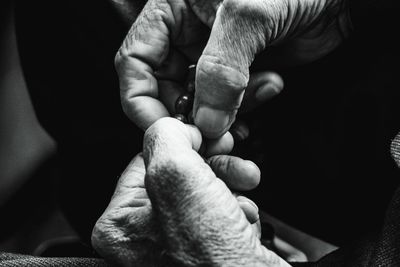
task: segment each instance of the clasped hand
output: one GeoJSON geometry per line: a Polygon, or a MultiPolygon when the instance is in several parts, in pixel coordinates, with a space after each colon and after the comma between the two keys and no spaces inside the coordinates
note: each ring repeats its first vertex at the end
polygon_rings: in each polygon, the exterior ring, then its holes
{"type": "Polygon", "coordinates": [[[230,190],[249,190],[258,184],[260,176],[259,169],[251,162],[227,155],[212,156],[206,161],[197,153],[202,141],[201,133],[196,127],[184,124],[173,118],[165,118],[159,120],[146,131],[143,152],[135,157],[122,175],[109,205],[96,224],[92,236],[92,243],[95,249],[107,260],[119,266],[160,266],[165,263],[165,255],[176,264],[187,266],[269,266],[274,267],[289,266],[286,262],[261,245],[258,210],[253,202],[242,196],[233,195],[230,190]]]}

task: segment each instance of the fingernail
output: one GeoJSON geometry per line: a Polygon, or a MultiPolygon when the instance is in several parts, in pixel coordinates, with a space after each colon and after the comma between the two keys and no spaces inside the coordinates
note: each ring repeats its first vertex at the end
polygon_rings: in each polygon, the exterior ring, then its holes
{"type": "Polygon", "coordinates": [[[203,106],[199,108],[194,119],[195,125],[198,126],[204,135],[209,138],[214,138],[219,137],[228,126],[230,119],[229,112],[210,108],[203,106]]]}
{"type": "Polygon", "coordinates": [[[251,200],[247,198],[240,196],[238,197],[237,198],[238,201],[243,203],[247,203],[253,207],[258,213],[259,209],[258,206],[251,200]]]}
{"type": "Polygon", "coordinates": [[[253,206],[257,211],[258,213],[259,209],[258,206],[251,200],[249,199],[247,199],[247,202],[253,206]]]}
{"type": "Polygon", "coordinates": [[[256,90],[255,97],[258,101],[264,101],[270,99],[275,96],[279,94],[282,90],[283,89],[278,88],[275,84],[269,83],[263,86],[256,90]]]}

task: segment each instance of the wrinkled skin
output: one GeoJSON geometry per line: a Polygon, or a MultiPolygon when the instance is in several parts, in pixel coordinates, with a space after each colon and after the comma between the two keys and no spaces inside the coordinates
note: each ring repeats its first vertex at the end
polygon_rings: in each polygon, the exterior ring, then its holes
{"type": "MultiPolygon", "coordinates": [[[[187,0],[149,0],[127,35],[116,57],[116,65],[120,80],[122,104],[128,117],[145,130],[159,118],[167,116],[172,112],[169,108],[181,91],[182,74],[191,62],[198,62],[194,111],[195,123],[206,137],[215,138],[223,135],[231,127],[243,99],[244,91],[252,77],[249,73],[249,68],[255,58],[267,65],[276,64],[299,64],[312,61],[325,55],[337,47],[349,33],[350,25],[346,0],[258,0],[254,1],[238,0],[187,0]],[[272,55],[267,52],[272,46],[277,48],[272,55]]],[[[257,87],[270,83],[279,89],[279,82],[265,78],[257,87]]],[[[257,73],[258,77],[269,73],[257,73]]]]}
{"type": "Polygon", "coordinates": [[[261,245],[259,237],[246,218],[238,202],[222,180],[216,177],[213,171],[197,152],[201,144],[201,135],[197,128],[185,125],[173,119],[164,119],[156,122],[146,133],[143,155],[146,167],[146,174],[145,183],[156,214],[157,214],[166,242],[168,252],[174,260],[186,266],[212,266],[216,265],[225,266],[289,266],[281,258],[261,245]]]}
{"type": "MultiPolygon", "coordinates": [[[[190,63],[198,61],[194,112],[196,124],[205,136],[215,138],[223,136],[232,124],[243,98],[244,90],[256,92],[269,84],[273,91],[279,92],[284,84],[278,75],[268,72],[249,75],[249,67],[256,57],[274,63],[295,64],[309,62],[327,54],[340,44],[347,35],[349,27],[346,9],[341,0],[282,0],[243,1],[239,0],[213,1],[149,0],[131,28],[116,57],[116,66],[120,80],[122,106],[128,117],[145,130],[160,118],[169,116],[173,111],[173,103],[182,90],[181,86],[186,68],[190,63]],[[273,55],[267,55],[270,46],[282,48],[273,55]]],[[[158,265],[164,248],[173,259],[185,265],[190,266],[203,263],[207,265],[217,264],[229,266],[288,266],[283,260],[260,245],[256,232],[248,221],[253,212],[246,210],[215,175],[218,171],[207,166],[196,152],[199,147],[200,132],[182,135],[182,123],[163,120],[150,128],[146,135],[144,147],[145,172],[141,156],[136,158],[121,179],[115,194],[109,206],[94,228],[92,241],[96,250],[108,260],[119,265],[128,266],[138,263],[149,266],[158,265]],[[155,220],[161,223],[162,228],[155,227],[155,220]],[[177,136],[181,137],[180,141],[188,141],[184,144],[178,142],[177,136]],[[165,123],[178,125],[166,127],[165,123]]],[[[135,12],[120,12],[126,16],[137,16],[135,12]]]]}
{"type": "Polygon", "coordinates": [[[225,183],[230,185],[231,189],[242,191],[252,189],[258,184],[260,176],[258,168],[251,162],[234,157],[221,155],[208,158],[207,165],[197,152],[202,141],[200,133],[197,128],[185,125],[174,119],[166,118],[159,121],[146,132],[144,143],[144,153],[135,157],[122,175],[109,205],[97,222],[92,233],[92,243],[97,252],[111,263],[120,266],[159,266],[163,260],[161,256],[164,250],[174,259],[189,267],[195,262],[223,261],[207,253],[216,249],[227,250],[238,249],[234,255],[239,255],[243,245],[252,245],[260,253],[265,250],[259,246],[260,230],[258,209],[253,202],[242,196],[233,193],[226,187],[225,183]],[[235,234],[245,234],[246,239],[237,244],[231,243],[227,229],[236,229],[235,234]],[[213,236],[226,235],[226,248],[217,240],[213,240],[213,236]],[[187,249],[202,244],[208,247],[205,251],[187,249]],[[197,184],[204,179],[212,181],[213,186],[208,182],[197,184]],[[226,224],[217,225],[227,219],[226,224]],[[216,177],[214,173],[218,173],[220,178],[216,177]],[[200,236],[206,233],[211,236],[200,236]],[[187,237],[188,231],[193,232],[187,237]],[[208,210],[212,211],[208,217],[208,210]],[[214,187],[218,188],[216,193],[214,187]]]}

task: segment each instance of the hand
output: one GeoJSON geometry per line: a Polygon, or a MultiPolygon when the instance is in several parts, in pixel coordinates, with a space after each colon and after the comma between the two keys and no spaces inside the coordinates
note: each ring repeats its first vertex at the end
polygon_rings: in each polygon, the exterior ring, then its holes
{"type": "MultiPolygon", "coordinates": [[[[145,167],[142,155],[139,155],[134,158],[120,178],[110,204],[95,225],[92,236],[92,243],[97,252],[110,262],[119,266],[130,266],[136,264],[143,266],[160,266],[161,253],[164,249],[160,227],[160,223],[156,218],[145,187],[145,167]]],[[[211,157],[207,160],[213,171],[233,190],[241,191],[253,189],[259,183],[260,175],[259,169],[251,162],[236,157],[220,155],[211,157]]],[[[257,206],[250,200],[235,193],[236,201],[243,211],[256,236],[260,238],[260,227],[257,206]]],[[[161,136],[165,131],[176,132],[180,135],[184,135],[193,130],[190,126],[186,126],[173,119],[162,122],[163,127],[158,123],[156,127],[149,131],[146,135],[161,136]],[[171,130],[176,126],[178,130],[171,130]]],[[[172,138],[170,133],[162,140],[145,141],[144,148],[156,145],[160,145],[159,141],[165,141],[170,144],[174,143],[177,147],[186,145],[187,139],[172,138]]],[[[201,139],[195,141],[201,142],[201,139]]]]}
{"type": "MultiPolygon", "coordinates": [[[[253,1],[239,0],[224,0],[217,10],[208,42],[199,60],[196,78],[196,92],[194,106],[194,122],[207,137],[218,137],[227,131],[234,120],[242,99],[244,91],[249,79],[249,68],[255,58],[263,64],[297,64],[312,61],[326,55],[340,44],[348,33],[350,27],[346,0],[257,0],[253,1]],[[273,54],[268,53],[272,46],[275,50],[273,54]],[[263,56],[255,56],[263,51],[263,56]]],[[[206,23],[209,15],[201,11],[207,6],[207,0],[190,0],[195,13],[206,23]]],[[[216,6],[211,0],[209,9],[216,6]]]]}
{"type": "MultiPolygon", "coordinates": [[[[235,0],[191,0],[187,2],[182,0],[169,1],[163,0],[150,0],[146,5],[129,32],[116,58],[116,64],[120,79],[122,102],[125,112],[136,124],[145,129],[158,119],[169,115],[173,101],[161,99],[167,94],[173,100],[179,95],[181,77],[189,61],[196,62],[200,54],[196,78],[196,91],[194,109],[195,124],[199,127],[204,135],[210,138],[215,138],[223,135],[233,123],[244,94],[244,90],[253,77],[249,74],[249,68],[258,53],[265,51],[262,55],[258,55],[258,62],[269,65],[274,63],[285,64],[297,64],[311,61],[326,55],[340,44],[348,33],[349,23],[346,0],[259,0],[255,1],[235,0]],[[200,23],[199,19],[213,29],[209,36],[206,28],[200,23]],[[273,54],[267,54],[271,47],[276,47],[273,54]],[[203,44],[207,43],[203,51],[203,44]]],[[[264,80],[265,85],[279,92],[283,85],[280,79],[264,80]]],[[[263,86],[259,84],[257,90],[262,91],[263,86]]]]}
{"type": "MultiPolygon", "coordinates": [[[[130,30],[116,56],[115,62],[120,81],[122,106],[126,114],[136,125],[145,130],[159,118],[169,116],[174,113],[174,103],[183,90],[182,86],[189,65],[197,62],[209,37],[209,29],[200,20],[186,1],[182,0],[169,1],[165,0],[149,0],[145,6],[130,30]]],[[[253,108],[279,93],[283,88],[283,82],[278,74],[264,71],[251,74],[246,97],[250,102],[247,106],[253,108]]],[[[129,22],[129,14],[135,14],[130,1],[125,0],[116,5],[129,22]]],[[[219,1],[206,1],[207,5],[203,8],[196,6],[196,2],[192,1],[191,4],[198,10],[215,14],[215,5],[219,1]],[[210,2],[214,5],[209,7],[210,2]]]]}
{"type": "Polygon", "coordinates": [[[156,216],[160,224],[166,247],[167,253],[178,265],[187,266],[273,266],[290,266],[275,254],[262,246],[256,233],[251,226],[237,201],[222,180],[218,178],[210,167],[196,151],[200,148],[202,136],[196,127],[185,125],[177,120],[165,118],[158,121],[148,129],[145,135],[143,155],[146,167],[145,185],[156,216]]]}

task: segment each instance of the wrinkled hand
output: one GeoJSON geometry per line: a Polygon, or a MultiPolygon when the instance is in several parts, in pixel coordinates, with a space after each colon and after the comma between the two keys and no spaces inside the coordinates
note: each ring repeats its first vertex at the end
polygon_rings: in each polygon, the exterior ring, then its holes
{"type": "Polygon", "coordinates": [[[187,126],[173,119],[166,118],[155,123],[146,133],[144,143],[148,144],[144,149],[143,154],[146,167],[145,184],[155,212],[165,238],[167,252],[176,262],[185,266],[289,266],[281,258],[261,245],[259,238],[246,218],[238,203],[224,182],[218,178],[209,166],[197,152],[201,144],[201,132],[195,127],[187,126]]]}
{"type": "MultiPolygon", "coordinates": [[[[190,2],[183,0],[149,0],[133,24],[116,56],[115,64],[119,76],[121,93],[121,100],[123,108],[128,117],[137,125],[144,130],[161,117],[166,117],[174,114],[174,104],[179,95],[184,91],[183,86],[189,65],[197,62],[208,40],[210,31],[193,11],[191,5],[204,16],[204,12],[210,13],[210,20],[215,14],[216,6],[220,1],[206,1],[204,6],[198,6],[202,1],[194,1],[190,2]]],[[[250,107],[255,107],[279,93],[283,88],[283,82],[280,76],[272,72],[259,72],[251,75],[246,96],[250,107]]],[[[129,14],[133,14],[134,12],[129,0],[119,2],[126,3],[117,5],[122,14],[129,19],[129,14]]],[[[211,75],[210,79],[216,79],[215,75],[211,75]]]]}
{"type": "MultiPolygon", "coordinates": [[[[264,57],[260,57],[261,64],[296,64],[308,62],[322,57],[334,49],[342,42],[350,27],[345,0],[257,0],[253,1],[239,0],[225,0],[219,7],[216,14],[209,40],[199,60],[196,78],[196,92],[194,106],[194,122],[207,137],[218,137],[228,130],[235,118],[238,109],[241,103],[245,88],[249,79],[249,68],[258,54],[264,51],[268,52],[268,48],[273,46],[281,48],[269,56],[266,52],[264,57]]],[[[199,8],[194,8],[194,12],[206,21],[206,16],[201,16],[202,12],[199,8]]],[[[207,2],[207,0],[200,1],[190,0],[190,2],[207,2]]]]}
{"type": "MultiPolygon", "coordinates": [[[[200,55],[196,77],[196,91],[194,107],[195,123],[206,137],[215,138],[224,134],[232,124],[242,101],[245,89],[251,82],[249,68],[258,53],[264,52],[256,59],[264,64],[295,64],[307,62],[320,58],[336,48],[348,34],[350,25],[347,13],[346,0],[258,0],[254,1],[238,0],[172,0],[149,0],[129,32],[116,58],[116,63],[120,79],[122,103],[126,113],[135,123],[145,129],[160,117],[168,116],[174,102],[162,100],[165,106],[159,100],[166,94],[172,99],[177,99],[179,84],[189,60],[195,62],[200,55]],[[278,47],[273,54],[268,54],[269,47],[278,47]],[[200,21],[212,28],[209,36],[206,28],[200,21]]],[[[262,91],[263,85],[268,86],[280,91],[283,85],[280,78],[271,78],[266,73],[257,75],[264,78],[262,82],[255,85],[254,92],[262,91]]]]}
{"type": "MultiPolygon", "coordinates": [[[[145,185],[145,166],[142,155],[138,155],[132,161],[120,178],[110,204],[97,222],[92,235],[92,243],[97,252],[110,262],[122,266],[130,266],[136,264],[140,266],[160,266],[161,253],[165,248],[165,236],[160,230],[163,222],[163,216],[156,218],[152,204],[147,193],[149,189],[145,185]]],[[[175,160],[174,154],[179,147],[185,148],[180,152],[182,159],[191,161],[190,158],[197,154],[191,147],[192,143],[197,150],[201,142],[201,137],[197,129],[183,124],[174,119],[164,119],[157,123],[146,132],[144,144],[146,157],[154,165],[154,160],[160,160],[161,164],[171,159],[175,160]],[[168,151],[164,150],[153,151],[157,147],[167,149],[164,144],[175,147],[175,150],[168,151]]],[[[211,157],[207,160],[210,167],[232,190],[242,191],[251,189],[258,185],[260,177],[259,169],[252,163],[236,157],[220,155],[211,157]]],[[[247,219],[247,224],[251,226],[250,230],[258,239],[260,235],[258,207],[250,200],[242,196],[236,194],[232,198],[236,206],[240,207],[247,219]]],[[[163,194],[180,196],[189,192],[180,190],[175,184],[160,180],[165,190],[163,194]]],[[[186,213],[197,212],[189,207],[187,211],[178,211],[173,215],[177,220],[186,213]]],[[[179,175],[183,179],[187,173],[193,173],[189,170],[179,168],[174,175],[179,175]]],[[[148,177],[152,177],[159,169],[147,166],[148,177]]],[[[200,180],[203,173],[198,173],[200,180]]],[[[159,179],[163,179],[163,175],[160,175],[159,179]]],[[[205,164],[202,158],[200,163],[205,164]]],[[[211,210],[214,204],[210,203],[211,210]]],[[[183,166],[189,166],[182,162],[183,166]]],[[[148,181],[154,182],[152,178],[148,181]]],[[[163,199],[168,203],[168,199],[163,199]]]]}

